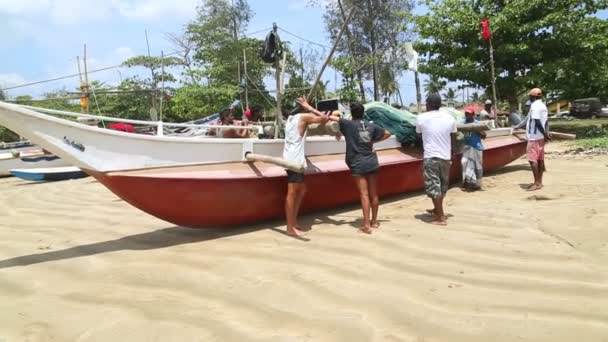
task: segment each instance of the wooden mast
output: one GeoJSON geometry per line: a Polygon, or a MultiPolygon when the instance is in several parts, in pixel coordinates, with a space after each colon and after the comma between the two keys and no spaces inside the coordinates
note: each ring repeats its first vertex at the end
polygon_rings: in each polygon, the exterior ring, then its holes
{"type": "Polygon", "coordinates": [[[331,50],[316,79],[307,97],[307,100],[310,100],[320,81],[325,69],[331,61],[332,59],[338,44],[340,41],[348,26],[348,25],[357,11],[357,8],[353,8],[349,15],[344,22],[342,27],[331,50]]]}

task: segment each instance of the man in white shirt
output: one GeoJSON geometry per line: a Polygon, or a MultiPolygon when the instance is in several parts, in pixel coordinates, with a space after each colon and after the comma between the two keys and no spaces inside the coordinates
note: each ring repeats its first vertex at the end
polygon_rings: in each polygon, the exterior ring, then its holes
{"type": "Polygon", "coordinates": [[[447,218],[444,212],[443,206],[443,202],[448,190],[452,151],[452,141],[457,131],[457,126],[455,118],[449,113],[440,110],[442,103],[441,97],[437,94],[431,94],[427,99],[427,112],[422,114],[417,117],[416,130],[423,142],[424,156],[424,168],[423,173],[425,181],[425,193],[433,200],[434,209],[428,211],[436,217],[431,223],[435,225],[439,225],[443,226],[447,225],[447,218]]]}
{"type": "Polygon", "coordinates": [[[528,144],[527,149],[527,153],[528,159],[531,165],[534,177],[534,183],[528,189],[528,191],[535,191],[543,188],[543,173],[546,172],[544,159],[545,151],[545,143],[551,140],[549,135],[548,118],[548,110],[546,106],[542,101],[542,89],[536,88],[529,92],[530,101],[532,102],[526,126],[528,144]]]}
{"type": "Polygon", "coordinates": [[[492,106],[493,104],[491,100],[486,100],[484,108],[480,113],[480,121],[485,121],[494,119],[493,118],[493,114],[492,106]]]}

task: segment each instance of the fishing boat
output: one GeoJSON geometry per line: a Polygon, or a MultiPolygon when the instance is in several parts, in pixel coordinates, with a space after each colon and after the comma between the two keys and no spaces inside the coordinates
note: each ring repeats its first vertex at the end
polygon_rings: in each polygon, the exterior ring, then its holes
{"type": "Polygon", "coordinates": [[[33,149],[29,148],[24,150],[16,150],[8,152],[0,153],[0,177],[11,176],[10,169],[25,169],[45,167],[55,167],[66,166],[67,164],[64,160],[54,155],[47,153],[41,149],[33,149]]]}
{"type": "Polygon", "coordinates": [[[14,169],[9,171],[15,177],[31,181],[59,181],[83,178],[89,176],[89,175],[77,167],[72,167],[68,166],[68,167],[41,168],[23,169],[14,169]]]}
{"type": "MultiPolygon", "coordinates": [[[[86,170],[119,197],[134,206],[156,217],[180,226],[198,228],[222,227],[252,223],[282,217],[287,183],[285,172],[281,167],[256,162],[250,163],[235,162],[207,165],[184,166],[106,173],[86,170]]],[[[305,213],[359,202],[359,195],[355,189],[350,171],[344,161],[344,154],[331,154],[310,157],[306,178],[307,192],[300,210],[305,213]]],[[[381,196],[394,195],[423,189],[423,159],[419,150],[413,149],[392,148],[378,151],[380,165],[378,191],[381,196]]],[[[484,170],[489,172],[500,168],[525,155],[526,143],[522,137],[512,135],[490,138],[485,141],[484,170]]],[[[458,180],[461,174],[460,157],[455,155],[450,177],[452,181],[458,180]]]]}
{"type": "MultiPolygon", "coordinates": [[[[278,157],[282,155],[283,139],[204,139],[140,135],[97,128],[58,118],[28,109],[0,102],[0,124],[5,126],[56,154],[93,176],[116,195],[141,210],[159,218],[177,225],[195,228],[203,228],[246,224],[282,216],[287,181],[284,168],[276,165],[247,161],[247,155],[253,153],[261,155],[278,157]]],[[[358,202],[358,195],[352,184],[352,178],[344,160],[345,142],[327,137],[310,137],[307,141],[307,156],[309,160],[306,181],[309,190],[302,204],[302,213],[358,202]]],[[[392,137],[375,146],[379,155],[380,169],[379,194],[385,196],[423,189],[422,166],[423,160],[419,150],[402,148],[396,138],[392,137]]],[[[484,167],[486,172],[501,168],[525,154],[526,141],[509,130],[491,134],[485,142],[484,167]]],[[[460,177],[459,156],[455,156],[451,176],[452,181],[460,177]]]]}

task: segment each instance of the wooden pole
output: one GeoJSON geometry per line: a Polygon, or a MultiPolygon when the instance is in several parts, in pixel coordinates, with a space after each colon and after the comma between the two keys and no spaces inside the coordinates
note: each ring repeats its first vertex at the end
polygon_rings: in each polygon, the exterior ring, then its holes
{"type": "Polygon", "coordinates": [[[81,113],[85,114],[86,108],[87,107],[83,106],[83,101],[85,101],[85,92],[84,81],[83,76],[81,70],[80,60],[79,56],[76,56],[79,76],[80,82],[80,93],[79,93],[81,97],[81,113]]]}
{"type": "Polygon", "coordinates": [[[244,60],[244,73],[245,77],[244,77],[245,103],[246,108],[249,109],[248,88],[248,83],[247,64],[247,60],[246,51],[244,48],[243,52],[244,60]]]}
{"type": "Polygon", "coordinates": [[[161,51],[161,92],[160,96],[159,115],[159,121],[163,121],[163,108],[164,88],[164,53],[162,49],[161,51]]]}
{"type": "Polygon", "coordinates": [[[357,8],[354,8],[350,13],[346,20],[345,20],[343,25],[338,35],[330,53],[322,67],[307,97],[307,100],[310,100],[320,81],[324,71],[328,65],[331,61],[339,43],[350,22],[357,11],[357,8]]]}
{"type": "Polygon", "coordinates": [[[286,160],[282,158],[256,154],[251,153],[247,153],[245,156],[246,160],[252,162],[263,162],[279,166],[290,170],[295,172],[302,173],[305,171],[305,167],[302,165],[286,160]]]}
{"type": "MultiPolygon", "coordinates": [[[[150,66],[150,69],[152,77],[152,84],[153,88],[152,97],[151,102],[152,100],[152,108],[155,113],[156,111],[156,98],[157,94],[156,77],[153,66],[150,66]]],[[[148,57],[151,58],[150,46],[147,33],[147,28],[145,31],[145,38],[146,40],[148,57]]],[[[157,118],[150,118],[154,120],[157,118]]]]}
{"type": "MultiPolygon", "coordinates": [[[[274,138],[277,139],[279,135],[279,129],[281,121],[282,111],[282,107],[281,100],[282,102],[281,85],[281,81],[280,62],[281,56],[277,55],[275,58],[275,69],[276,87],[277,91],[276,95],[277,107],[278,112],[275,121],[275,128],[276,126],[274,138]]],[[[276,23],[273,23],[273,30],[277,38],[278,36],[278,27],[276,23]]],[[[282,43],[279,39],[277,49],[282,51],[281,47],[282,43]]]]}
{"type": "Polygon", "coordinates": [[[86,96],[87,100],[86,105],[86,113],[89,113],[89,100],[88,102],[89,94],[89,86],[88,77],[87,58],[87,51],[86,44],[84,44],[84,51],[83,60],[84,68],[85,88],[86,96]]]}
{"type": "Polygon", "coordinates": [[[494,55],[494,51],[493,47],[492,38],[490,38],[489,41],[490,53],[491,69],[491,73],[493,97],[493,103],[496,114],[494,118],[495,122],[497,122],[497,103],[496,82],[495,68],[494,55]]]}
{"type": "Polygon", "coordinates": [[[370,30],[370,38],[372,58],[372,71],[373,83],[374,97],[374,101],[379,101],[380,99],[379,95],[378,82],[378,71],[376,57],[376,41],[374,23],[376,19],[372,13],[373,9],[372,5],[371,0],[367,0],[367,5],[368,11],[367,15],[369,16],[368,20],[371,22],[369,26],[370,30]]]}
{"type": "Polygon", "coordinates": [[[419,74],[416,70],[415,75],[416,94],[417,102],[417,109],[418,113],[416,114],[421,114],[422,112],[422,100],[420,82],[419,78],[419,74]]]}

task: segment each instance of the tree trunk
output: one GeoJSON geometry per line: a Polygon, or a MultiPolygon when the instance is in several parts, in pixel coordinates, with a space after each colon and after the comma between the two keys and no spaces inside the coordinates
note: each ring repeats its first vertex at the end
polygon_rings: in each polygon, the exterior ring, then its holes
{"type": "Polygon", "coordinates": [[[366,102],[365,90],[363,82],[363,78],[362,73],[361,71],[357,71],[357,76],[358,80],[359,88],[361,95],[362,101],[365,102],[366,102]]]}
{"type": "Polygon", "coordinates": [[[370,25],[369,24],[370,34],[370,39],[372,58],[372,71],[373,77],[374,99],[375,101],[379,101],[379,97],[377,77],[376,49],[375,31],[374,24],[373,8],[372,5],[371,0],[367,1],[368,8],[368,12],[370,25]]]}

